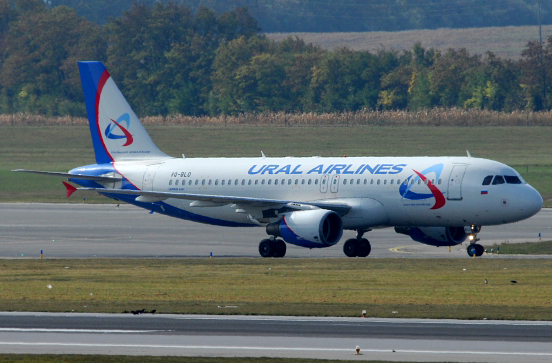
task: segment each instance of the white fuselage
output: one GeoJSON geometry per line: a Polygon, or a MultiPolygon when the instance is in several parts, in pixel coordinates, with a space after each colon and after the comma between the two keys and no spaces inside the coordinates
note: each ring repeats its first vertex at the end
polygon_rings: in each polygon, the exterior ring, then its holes
{"type": "MultiPolygon", "coordinates": [[[[514,222],[530,217],[539,211],[543,200],[535,189],[523,181],[517,172],[504,164],[490,160],[467,157],[393,157],[301,158],[289,157],[285,158],[196,158],[180,159],[172,158],[154,161],[130,161],[113,163],[114,169],[138,189],[155,191],[275,199],[302,202],[320,201],[345,203],[353,207],[343,218],[344,229],[352,229],[394,226],[441,226],[494,225],[514,222]],[[508,183],[483,185],[485,177],[498,175],[518,177],[521,183],[515,184],[508,183]]],[[[185,218],[207,223],[227,225],[258,225],[258,221],[265,223],[275,220],[262,215],[262,211],[240,211],[239,206],[230,204],[210,205],[170,197],[163,202],[185,212],[185,218]]],[[[111,186],[119,188],[121,184],[111,186]]]]}

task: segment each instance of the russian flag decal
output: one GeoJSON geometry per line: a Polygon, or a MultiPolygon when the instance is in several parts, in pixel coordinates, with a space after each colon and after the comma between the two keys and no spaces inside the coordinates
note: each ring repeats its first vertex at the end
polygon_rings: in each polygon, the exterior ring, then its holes
{"type": "Polygon", "coordinates": [[[486,190],[482,190],[481,193],[481,195],[487,195],[488,193],[488,191],[486,190]]]}

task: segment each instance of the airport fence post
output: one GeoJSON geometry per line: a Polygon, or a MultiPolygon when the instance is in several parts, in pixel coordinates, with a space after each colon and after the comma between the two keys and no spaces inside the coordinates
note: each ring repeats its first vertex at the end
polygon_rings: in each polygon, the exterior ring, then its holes
{"type": "Polygon", "coordinates": [[[43,258],[43,250],[41,250],[40,257],[42,260],[43,258]]]}

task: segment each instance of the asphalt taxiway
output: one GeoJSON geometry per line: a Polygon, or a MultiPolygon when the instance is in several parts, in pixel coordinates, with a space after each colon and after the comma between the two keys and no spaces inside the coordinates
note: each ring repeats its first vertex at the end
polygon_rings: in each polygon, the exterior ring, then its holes
{"type": "Polygon", "coordinates": [[[163,355],[192,356],[317,358],[355,360],[448,361],[455,362],[548,362],[552,360],[552,323],[548,322],[391,319],[282,317],[254,316],[149,315],[97,314],[7,313],[0,313],[0,350],[6,353],[59,354],[163,355]],[[354,352],[358,345],[361,355],[354,352]]]}
{"type": "MultiPolygon", "coordinates": [[[[215,257],[233,256],[240,257],[258,257],[258,242],[267,236],[263,228],[234,228],[205,225],[155,214],[130,205],[123,204],[118,207],[113,204],[34,204],[14,203],[0,205],[0,258],[37,258],[43,250],[45,258],[134,257],[208,257],[211,253],[215,257]]],[[[370,231],[365,236],[371,241],[372,247],[370,258],[397,257],[451,257],[466,258],[465,245],[452,247],[451,253],[446,247],[438,248],[417,243],[406,236],[395,233],[392,228],[370,231]]],[[[484,227],[479,235],[482,244],[509,242],[538,241],[540,232],[542,239],[552,239],[552,209],[544,209],[528,220],[501,226],[484,227]]],[[[342,249],[343,241],[354,236],[354,232],[345,231],[342,241],[335,246],[323,249],[309,249],[288,245],[287,257],[344,257],[342,249]]],[[[507,258],[503,256],[488,255],[487,258],[507,258]]]]}

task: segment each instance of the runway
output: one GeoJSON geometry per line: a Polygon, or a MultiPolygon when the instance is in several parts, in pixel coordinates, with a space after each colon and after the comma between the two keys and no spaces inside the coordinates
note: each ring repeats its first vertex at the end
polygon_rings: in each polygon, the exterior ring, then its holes
{"type": "MultiPolygon", "coordinates": [[[[239,257],[258,257],[258,242],[267,236],[263,228],[234,228],[205,225],[155,214],[130,205],[94,204],[0,204],[0,258],[38,257],[43,249],[45,258],[136,257],[205,257],[212,253],[214,257],[234,256],[239,257]]],[[[372,243],[371,258],[400,257],[425,257],[466,258],[465,246],[455,246],[450,253],[446,247],[438,248],[417,243],[406,236],[395,233],[392,228],[371,231],[365,235],[372,243]]],[[[482,244],[509,242],[537,241],[540,232],[543,239],[552,239],[552,209],[544,209],[529,220],[502,226],[484,227],[479,235],[482,244]]],[[[345,240],[354,236],[354,232],[345,231],[343,238],[336,246],[323,249],[306,249],[288,244],[287,258],[298,257],[344,257],[342,246],[345,240]]],[[[489,255],[488,258],[508,258],[504,256],[489,255]]]]}
{"type": "Polygon", "coordinates": [[[474,321],[395,319],[329,318],[245,316],[149,315],[97,314],[7,313],[0,313],[0,350],[6,353],[99,354],[252,357],[318,358],[352,360],[450,361],[471,362],[547,362],[552,360],[552,322],[474,321]],[[360,347],[361,355],[354,354],[356,346],[360,347]]]}

